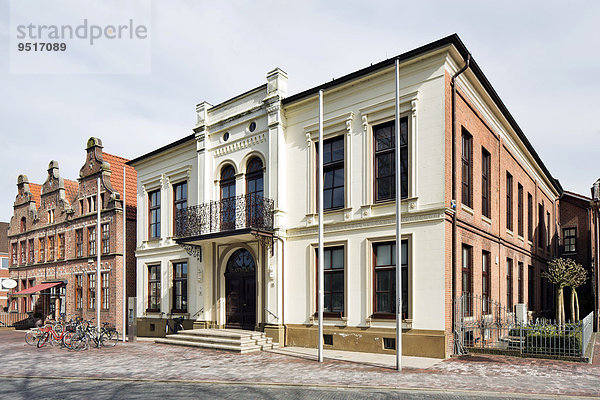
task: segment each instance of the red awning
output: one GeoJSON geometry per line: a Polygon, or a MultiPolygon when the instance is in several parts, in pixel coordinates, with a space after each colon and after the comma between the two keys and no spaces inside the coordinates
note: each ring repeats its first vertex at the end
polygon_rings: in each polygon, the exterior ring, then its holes
{"type": "Polygon", "coordinates": [[[10,293],[10,296],[26,296],[34,294],[44,290],[64,284],[64,282],[52,282],[48,283],[43,283],[14,293],[10,293]]]}

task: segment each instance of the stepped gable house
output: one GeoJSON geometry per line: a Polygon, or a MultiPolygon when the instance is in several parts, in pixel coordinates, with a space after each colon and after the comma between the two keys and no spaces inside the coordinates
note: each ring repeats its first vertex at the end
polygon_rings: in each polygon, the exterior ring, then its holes
{"type": "Polygon", "coordinates": [[[127,296],[135,296],[135,262],[134,251],[135,241],[136,195],[135,191],[136,171],[124,164],[129,160],[103,152],[103,145],[100,139],[92,137],[87,142],[85,160],[77,181],[68,180],[60,176],[58,161],[51,161],[48,166],[48,176],[43,185],[30,183],[26,175],[19,175],[17,183],[18,192],[14,204],[14,213],[11,219],[8,234],[10,258],[10,276],[19,283],[9,296],[11,311],[40,313],[42,318],[66,313],[68,318],[79,317],[90,319],[96,317],[96,307],[101,307],[101,320],[113,324],[122,333],[122,288],[123,282],[122,269],[125,256],[127,263],[127,296]],[[126,195],[127,217],[126,227],[127,249],[123,250],[123,171],[126,167],[127,191],[126,195]],[[96,240],[101,242],[101,278],[96,282],[96,240]],[[97,206],[101,211],[101,232],[96,232],[97,206]],[[96,304],[96,289],[101,291],[100,305],[96,304]],[[101,179],[100,197],[97,196],[97,177],[101,179]]]}

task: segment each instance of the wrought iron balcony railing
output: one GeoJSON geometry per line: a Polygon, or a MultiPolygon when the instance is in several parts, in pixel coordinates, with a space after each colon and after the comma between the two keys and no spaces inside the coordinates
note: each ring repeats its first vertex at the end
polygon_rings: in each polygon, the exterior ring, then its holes
{"type": "Polygon", "coordinates": [[[273,232],[274,216],[274,201],[255,194],[247,194],[235,197],[188,207],[180,210],[176,213],[175,230],[175,237],[182,238],[195,237],[210,234],[234,231],[244,229],[250,229],[267,232],[273,232]]]}

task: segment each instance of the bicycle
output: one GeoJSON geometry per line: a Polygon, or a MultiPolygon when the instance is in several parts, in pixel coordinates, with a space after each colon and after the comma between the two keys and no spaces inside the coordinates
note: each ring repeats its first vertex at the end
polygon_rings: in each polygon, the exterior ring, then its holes
{"type": "Polygon", "coordinates": [[[64,346],[64,337],[67,332],[63,325],[59,324],[51,325],[53,324],[49,324],[39,329],[43,334],[38,338],[37,345],[38,349],[39,348],[43,347],[50,339],[50,343],[54,345],[54,344],[59,343],[64,346]]]}
{"type": "MultiPolygon", "coordinates": [[[[165,333],[169,335],[169,331],[174,334],[177,334],[179,330],[184,330],[183,324],[184,318],[182,317],[171,318],[172,323],[169,323],[169,319],[168,317],[169,315],[173,316],[173,313],[168,313],[165,327],[165,333]]],[[[161,318],[163,313],[164,314],[166,313],[162,312],[161,312],[161,318]]]]}

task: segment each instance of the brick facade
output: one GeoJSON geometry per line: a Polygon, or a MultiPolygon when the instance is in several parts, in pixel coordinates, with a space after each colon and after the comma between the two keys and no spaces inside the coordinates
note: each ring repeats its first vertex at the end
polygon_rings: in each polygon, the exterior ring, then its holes
{"type": "MultiPolygon", "coordinates": [[[[572,259],[583,266],[588,272],[588,280],[584,285],[577,289],[579,299],[580,313],[580,318],[584,317],[594,310],[594,293],[593,282],[594,278],[593,265],[593,252],[595,248],[593,240],[593,232],[595,232],[595,220],[592,213],[591,198],[578,194],[565,191],[561,197],[560,202],[561,234],[561,243],[560,250],[563,257],[567,257],[572,259]],[[575,235],[573,246],[565,246],[565,234],[573,233],[573,228],[575,235]]],[[[566,303],[565,310],[568,319],[570,319],[570,307],[566,303]]],[[[566,299],[570,298],[569,289],[565,290],[566,299]]]]}
{"type": "Polygon", "coordinates": [[[101,321],[111,323],[122,333],[123,231],[123,168],[126,167],[127,243],[126,259],[127,267],[127,297],[135,296],[135,236],[136,198],[135,193],[136,171],[125,165],[126,159],[104,153],[101,139],[91,138],[87,141],[85,165],[80,170],[78,182],[66,180],[60,176],[57,161],[50,161],[46,182],[42,185],[30,183],[26,175],[19,175],[17,185],[18,191],[8,233],[10,264],[10,276],[19,283],[13,293],[45,282],[62,282],[57,288],[48,289],[34,296],[12,296],[10,309],[16,311],[32,311],[46,318],[57,305],[56,297],[60,297],[60,311],[66,313],[68,318],[81,317],[87,319],[96,318],[96,306],[91,299],[90,283],[96,279],[97,245],[100,240],[100,268],[102,276],[95,284],[97,290],[102,290],[101,321]],[[97,206],[101,206],[100,232],[95,232],[96,245],[89,248],[97,226],[97,206]],[[96,202],[97,182],[100,176],[100,202],[96,202]],[[102,280],[108,289],[108,297],[105,301],[102,280]],[[103,241],[103,232],[108,228],[108,241],[103,241]],[[78,305],[78,294],[82,297],[78,305]],[[82,285],[78,291],[77,282],[82,285]]]}
{"type": "MultiPolygon", "coordinates": [[[[559,254],[558,190],[537,171],[532,170],[525,161],[529,154],[514,141],[506,142],[495,127],[490,126],[489,118],[483,117],[481,107],[475,106],[465,91],[459,85],[456,96],[456,129],[455,144],[456,176],[456,245],[454,252],[456,263],[456,295],[467,292],[481,297],[483,290],[483,252],[489,252],[489,298],[506,306],[525,302],[534,316],[552,316],[554,307],[554,290],[541,276],[549,261],[559,254]],[[463,153],[462,136],[470,137],[470,196],[464,200],[462,191],[463,173],[462,157],[463,153]],[[489,153],[489,207],[488,216],[483,215],[483,152],[489,153]],[[468,247],[471,288],[462,288],[463,245],[468,247]],[[512,272],[509,281],[507,276],[509,267],[512,272]],[[506,210],[512,204],[510,216],[506,210]],[[528,203],[531,195],[531,211],[528,203]],[[529,228],[530,212],[532,224],[529,228]],[[534,292],[529,296],[530,287],[534,292]],[[510,183],[512,191],[507,190],[510,183]]],[[[452,110],[450,77],[447,73],[446,83],[447,159],[452,160],[452,110]]],[[[446,218],[448,251],[446,265],[452,266],[452,214],[446,218]]],[[[447,282],[447,332],[450,328],[452,282],[451,278],[447,282]]],[[[452,199],[452,179],[447,179],[446,190],[448,204],[452,199]]],[[[452,177],[452,163],[446,163],[446,175],[452,177]]],[[[452,278],[451,266],[448,272],[452,278]]]]}

